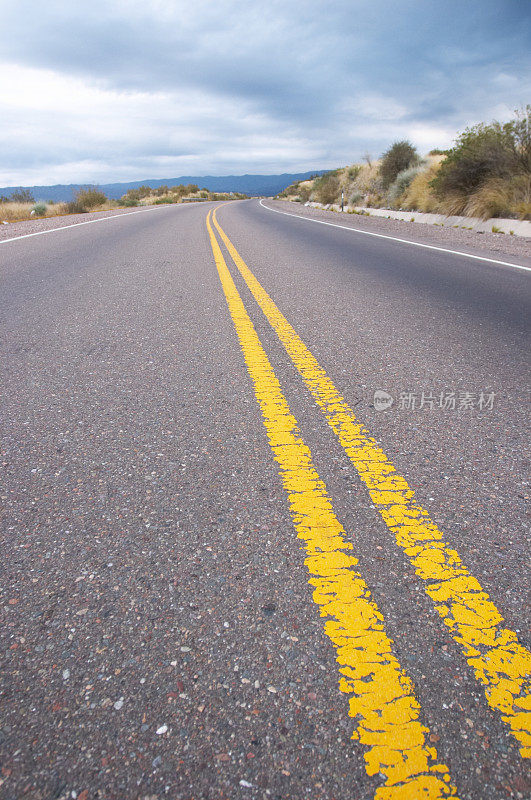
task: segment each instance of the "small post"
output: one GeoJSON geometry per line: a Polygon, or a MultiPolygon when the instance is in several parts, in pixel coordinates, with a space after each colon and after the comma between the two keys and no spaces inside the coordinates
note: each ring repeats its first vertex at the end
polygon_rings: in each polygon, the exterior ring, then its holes
{"type": "Polygon", "coordinates": [[[342,189],[341,196],[341,210],[343,213],[344,209],[344,192],[342,189]]]}

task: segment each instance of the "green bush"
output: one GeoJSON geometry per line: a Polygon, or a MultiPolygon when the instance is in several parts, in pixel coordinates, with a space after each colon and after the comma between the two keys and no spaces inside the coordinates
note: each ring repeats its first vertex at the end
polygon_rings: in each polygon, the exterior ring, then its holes
{"type": "Polygon", "coordinates": [[[121,203],[124,205],[129,205],[133,206],[138,204],[142,196],[140,189],[130,189],[121,197],[121,203]]]}
{"type": "Polygon", "coordinates": [[[173,204],[179,201],[176,200],[178,199],[171,197],[167,196],[165,197],[160,197],[155,200],[153,204],[173,204]]]}
{"type": "Polygon", "coordinates": [[[442,199],[448,196],[467,197],[478,190],[483,184],[492,179],[509,179],[519,174],[531,174],[531,106],[527,106],[525,111],[517,112],[515,119],[505,124],[494,122],[490,124],[479,124],[465,130],[457,139],[432,183],[436,196],[442,199]]]}
{"type": "Polygon", "coordinates": [[[386,189],[395,181],[399,173],[409,168],[418,164],[419,160],[418,154],[414,146],[409,141],[403,140],[394,143],[382,156],[379,172],[383,187],[386,189]]]}
{"type": "Polygon", "coordinates": [[[38,216],[40,217],[45,216],[47,209],[47,207],[45,203],[41,202],[34,204],[32,211],[34,216],[38,216]]]}
{"type": "Polygon", "coordinates": [[[318,202],[326,205],[338,201],[340,192],[340,181],[336,171],[325,174],[315,179],[313,187],[312,196],[314,196],[318,202]]]}
{"type": "Polygon", "coordinates": [[[140,199],[142,199],[145,197],[149,196],[152,192],[151,187],[150,187],[146,185],[142,185],[135,190],[139,193],[138,194],[140,199]]]}
{"type": "Polygon", "coordinates": [[[93,188],[87,188],[89,189],[79,190],[75,195],[75,199],[68,204],[69,213],[84,213],[104,204],[107,202],[107,196],[102,192],[93,188]]]}
{"type": "Polygon", "coordinates": [[[307,186],[300,186],[298,190],[298,195],[300,202],[305,203],[309,200],[310,194],[310,188],[307,186]]]}

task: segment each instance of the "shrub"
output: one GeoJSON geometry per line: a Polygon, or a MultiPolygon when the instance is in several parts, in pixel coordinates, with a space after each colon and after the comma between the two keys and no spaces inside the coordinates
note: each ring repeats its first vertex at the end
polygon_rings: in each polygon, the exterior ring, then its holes
{"type": "Polygon", "coordinates": [[[412,182],[415,177],[420,173],[422,168],[419,165],[402,170],[397,176],[389,188],[387,197],[390,204],[392,205],[397,204],[412,182]]]}
{"type": "Polygon", "coordinates": [[[34,205],[32,211],[34,216],[38,216],[41,217],[46,215],[47,210],[47,206],[44,202],[39,202],[34,205]]]}
{"type": "Polygon", "coordinates": [[[510,122],[507,126],[512,136],[512,145],[514,152],[517,168],[517,170],[527,174],[531,174],[531,105],[527,105],[525,109],[515,111],[515,119],[510,122]]]}
{"type": "Polygon", "coordinates": [[[309,186],[305,185],[300,185],[298,191],[298,195],[300,202],[305,203],[309,200],[311,190],[309,186]]]}
{"type": "Polygon", "coordinates": [[[358,176],[362,170],[362,166],[360,165],[353,165],[348,168],[347,174],[349,179],[351,180],[355,180],[358,176]]]}
{"type": "Polygon", "coordinates": [[[76,192],[74,201],[68,204],[69,206],[70,213],[84,213],[106,203],[107,199],[106,195],[102,192],[93,188],[87,188],[89,189],[80,190],[76,192]]]}
{"type": "Polygon", "coordinates": [[[493,176],[500,177],[507,175],[511,168],[511,154],[501,127],[489,126],[481,124],[467,130],[460,135],[455,146],[442,164],[438,174],[433,182],[433,187],[437,196],[441,197],[454,194],[468,195],[474,191],[488,178],[493,176]]]}
{"type": "Polygon", "coordinates": [[[173,204],[177,202],[178,202],[175,198],[168,196],[164,196],[166,197],[160,197],[155,200],[153,204],[173,204]]]}
{"type": "Polygon", "coordinates": [[[333,203],[338,199],[340,191],[340,182],[336,172],[330,172],[316,179],[315,180],[312,194],[321,204],[329,204],[333,203]]]}
{"type": "Polygon", "coordinates": [[[505,179],[519,173],[531,173],[531,105],[523,112],[517,112],[516,119],[503,125],[497,122],[489,124],[480,124],[466,130],[457,138],[455,146],[450,151],[433,183],[433,187],[437,196],[443,198],[448,195],[469,195],[477,190],[483,183],[493,178],[505,179]]]}
{"type": "Polygon", "coordinates": [[[477,125],[464,131],[458,138],[431,184],[443,210],[447,213],[456,214],[464,213],[485,218],[505,215],[525,218],[529,217],[531,198],[531,105],[517,112],[513,120],[502,125],[498,122],[477,125]]]}
{"type": "Polygon", "coordinates": [[[410,142],[404,140],[396,142],[383,154],[380,166],[380,175],[382,182],[384,188],[388,188],[395,180],[400,172],[419,163],[419,158],[416,149],[410,142]]]}
{"type": "MultiPolygon", "coordinates": [[[[169,188],[167,185],[163,185],[159,187],[152,190],[152,193],[156,196],[160,197],[168,194],[169,192],[169,188]]],[[[140,195],[143,196],[145,195],[140,195]]]]}
{"type": "Polygon", "coordinates": [[[129,205],[133,206],[138,204],[141,198],[141,194],[140,189],[130,189],[122,196],[121,201],[123,205],[129,205]]]}
{"type": "Polygon", "coordinates": [[[10,201],[20,203],[35,203],[35,199],[32,193],[29,189],[22,189],[14,191],[11,195],[10,201]]]}

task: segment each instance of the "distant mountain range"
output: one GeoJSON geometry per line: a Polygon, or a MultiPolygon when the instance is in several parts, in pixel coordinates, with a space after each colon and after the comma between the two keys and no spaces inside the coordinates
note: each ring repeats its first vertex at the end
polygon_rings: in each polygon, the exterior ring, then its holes
{"type": "MultiPolygon", "coordinates": [[[[307,179],[312,176],[324,174],[327,170],[314,170],[314,171],[294,174],[288,173],[273,175],[208,176],[182,176],[174,178],[101,184],[96,186],[110,198],[119,199],[129,190],[146,184],[151,188],[157,188],[163,185],[196,184],[201,188],[205,188],[215,192],[238,192],[253,196],[268,196],[275,195],[295,181],[307,179]]],[[[88,188],[89,184],[74,184],[64,185],[58,184],[49,186],[0,187],[0,195],[9,197],[13,192],[22,189],[28,189],[37,200],[60,202],[71,200],[77,190],[88,188]]]]}

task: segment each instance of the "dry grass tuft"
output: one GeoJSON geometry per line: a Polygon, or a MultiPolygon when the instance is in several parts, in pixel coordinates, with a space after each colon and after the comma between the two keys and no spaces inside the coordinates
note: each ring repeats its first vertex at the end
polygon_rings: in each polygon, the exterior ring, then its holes
{"type": "Polygon", "coordinates": [[[441,212],[450,215],[463,215],[486,219],[498,217],[518,218],[524,220],[531,220],[531,176],[523,174],[509,178],[493,178],[487,181],[469,196],[461,194],[450,194],[440,200],[438,206],[441,212]]]}
{"type": "MultiPolygon", "coordinates": [[[[38,204],[39,205],[45,205],[45,213],[37,215],[30,212],[35,209],[36,203],[24,203],[8,201],[0,204],[0,223],[4,221],[13,222],[33,219],[38,218],[40,219],[66,215],[73,213],[80,213],[70,211],[68,203],[38,204]]],[[[104,211],[113,209],[119,207],[116,201],[108,200],[90,211],[104,211]]]]}
{"type": "Polygon", "coordinates": [[[407,210],[414,210],[426,213],[437,213],[440,209],[440,204],[434,195],[431,185],[431,182],[435,177],[440,166],[441,159],[432,159],[428,168],[415,176],[401,199],[401,207],[407,210]]]}
{"type": "Polygon", "coordinates": [[[531,175],[520,175],[509,179],[492,179],[484,184],[475,192],[471,195],[465,206],[465,214],[486,219],[493,217],[515,216],[521,219],[531,219],[531,175]]]}

